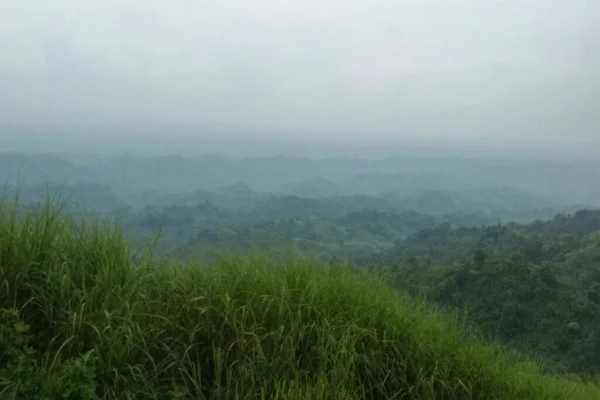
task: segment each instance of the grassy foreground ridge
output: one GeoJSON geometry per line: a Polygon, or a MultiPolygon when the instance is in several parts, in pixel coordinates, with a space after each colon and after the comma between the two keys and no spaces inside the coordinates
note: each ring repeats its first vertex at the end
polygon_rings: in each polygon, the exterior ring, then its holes
{"type": "Polygon", "coordinates": [[[277,260],[266,257],[220,260],[216,267],[202,262],[178,263],[134,256],[118,228],[77,223],[63,216],[48,203],[40,212],[21,215],[12,205],[0,205],[0,399],[433,399],[600,399],[599,387],[581,381],[543,375],[536,363],[518,361],[515,356],[479,339],[459,324],[458,319],[393,291],[374,276],[343,266],[326,266],[304,259],[277,260]]]}

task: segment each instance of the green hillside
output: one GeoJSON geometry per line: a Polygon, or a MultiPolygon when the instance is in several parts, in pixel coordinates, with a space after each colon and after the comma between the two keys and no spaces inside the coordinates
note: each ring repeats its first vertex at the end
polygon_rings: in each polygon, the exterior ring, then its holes
{"type": "Polygon", "coordinates": [[[587,399],[600,397],[600,389],[591,384],[544,375],[533,362],[518,362],[517,356],[485,343],[461,326],[455,316],[443,313],[393,291],[374,276],[342,266],[325,267],[307,259],[276,259],[267,257],[248,259],[223,258],[215,264],[185,263],[152,259],[149,253],[133,254],[118,229],[76,223],[55,213],[49,206],[36,217],[18,217],[10,208],[1,207],[0,214],[0,397],[11,399],[197,399],[397,399],[587,399]]]}
{"type": "Polygon", "coordinates": [[[428,299],[451,309],[466,310],[466,319],[480,328],[486,335],[523,352],[532,353],[544,358],[547,368],[557,372],[596,374],[600,371],[600,241],[600,211],[581,210],[573,214],[556,216],[553,220],[535,222],[527,225],[514,224],[467,228],[452,228],[447,225],[421,231],[403,241],[398,241],[393,249],[365,260],[366,264],[390,271],[392,286],[418,295],[426,292],[428,299]]]}

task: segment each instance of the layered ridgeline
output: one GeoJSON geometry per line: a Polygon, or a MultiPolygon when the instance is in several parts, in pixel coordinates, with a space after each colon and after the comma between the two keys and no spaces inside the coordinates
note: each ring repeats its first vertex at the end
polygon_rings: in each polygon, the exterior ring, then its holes
{"type": "Polygon", "coordinates": [[[119,217],[126,232],[134,241],[144,237],[151,238],[160,230],[159,250],[177,257],[221,248],[230,251],[244,251],[250,248],[273,251],[294,249],[323,258],[355,259],[390,249],[395,242],[424,229],[434,227],[445,220],[454,226],[470,226],[495,223],[501,220],[499,214],[465,213],[460,211],[472,203],[456,200],[453,205],[438,208],[446,213],[413,212],[413,203],[431,203],[432,208],[447,197],[437,194],[423,194],[425,199],[408,201],[392,195],[372,196],[368,195],[338,196],[317,199],[255,192],[246,185],[234,185],[215,192],[198,191],[187,195],[173,195],[155,200],[156,205],[135,209],[126,204],[107,186],[90,184],[60,185],[27,184],[19,187],[9,186],[5,188],[5,197],[12,198],[18,195],[21,204],[42,204],[46,194],[66,199],[68,212],[88,215],[89,219],[100,213],[107,217],[119,217]]]}
{"type": "Polygon", "coordinates": [[[77,189],[76,196],[90,207],[113,209],[127,207],[138,208],[159,203],[166,205],[195,198],[204,198],[220,208],[250,207],[273,194],[316,199],[354,196],[359,195],[376,197],[368,208],[394,207],[396,212],[411,211],[428,214],[473,213],[480,212],[507,220],[548,217],[565,207],[576,205],[599,206],[600,191],[594,179],[600,171],[600,164],[581,161],[501,160],[477,158],[401,157],[375,160],[353,159],[319,159],[288,157],[264,157],[233,159],[208,155],[196,157],[166,156],[147,157],[130,155],[110,156],[83,154],[29,154],[0,152],[0,181],[5,184],[25,183],[34,187],[38,185],[74,185],[77,189]]]}
{"type": "Polygon", "coordinates": [[[258,399],[373,399],[403,398],[426,399],[586,399],[600,397],[600,389],[592,384],[544,375],[538,366],[483,342],[458,323],[457,316],[440,312],[391,290],[377,277],[342,266],[326,266],[304,259],[223,259],[211,264],[153,260],[150,253],[132,254],[119,230],[110,226],[90,225],[62,217],[49,206],[30,215],[3,205],[0,212],[0,397],[14,399],[153,399],[214,399],[235,398],[258,399]]]}
{"type": "Polygon", "coordinates": [[[599,206],[600,193],[593,180],[600,165],[587,162],[562,163],[551,161],[442,158],[395,158],[375,160],[345,159],[318,159],[287,157],[264,157],[233,159],[215,156],[184,157],[176,156],[111,156],[80,154],[28,154],[0,152],[0,176],[3,195],[10,199],[18,192],[22,203],[39,202],[48,194],[61,193],[61,197],[68,199],[68,213],[86,214],[89,219],[103,213],[105,218],[118,216],[128,237],[135,241],[145,238],[153,239],[160,229],[159,250],[174,257],[188,257],[214,250],[244,251],[250,248],[274,251],[295,250],[317,256],[321,259],[365,259],[376,253],[389,252],[396,243],[422,230],[435,228],[446,220],[452,227],[491,225],[512,221],[527,222],[577,210],[586,206],[599,206]],[[556,181],[562,181],[557,190],[556,181]]]}

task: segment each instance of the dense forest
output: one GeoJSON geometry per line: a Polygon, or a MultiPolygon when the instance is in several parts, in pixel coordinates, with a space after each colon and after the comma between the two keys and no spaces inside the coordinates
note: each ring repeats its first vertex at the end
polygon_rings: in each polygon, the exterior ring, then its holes
{"type": "Polygon", "coordinates": [[[557,215],[554,219],[523,225],[513,224],[466,228],[452,228],[445,224],[432,229],[425,229],[396,244],[393,249],[377,255],[364,263],[388,270],[392,286],[408,290],[416,296],[425,294],[428,299],[448,307],[465,311],[466,319],[481,328],[486,337],[500,341],[524,352],[533,353],[546,361],[548,368],[555,371],[594,374],[600,370],[600,262],[600,210],[582,210],[570,215],[557,215]]]}

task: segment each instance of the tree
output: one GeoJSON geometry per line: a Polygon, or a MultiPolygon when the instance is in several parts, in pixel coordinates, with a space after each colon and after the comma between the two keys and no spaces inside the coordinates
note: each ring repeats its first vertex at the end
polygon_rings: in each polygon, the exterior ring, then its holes
{"type": "Polygon", "coordinates": [[[486,255],[483,250],[479,249],[475,252],[473,259],[474,265],[475,263],[476,268],[482,268],[485,263],[486,259],[486,255]]]}

